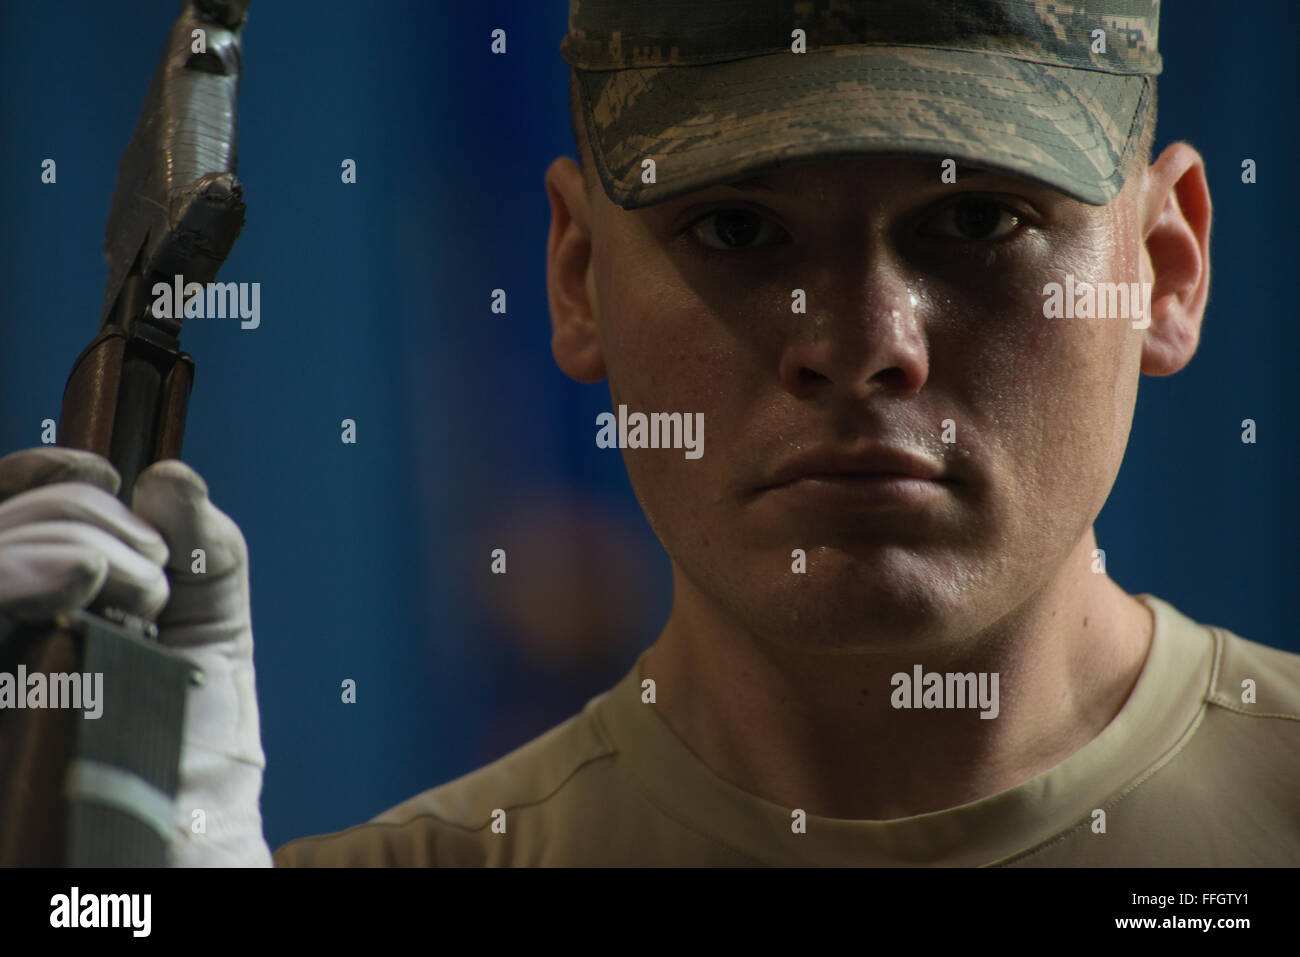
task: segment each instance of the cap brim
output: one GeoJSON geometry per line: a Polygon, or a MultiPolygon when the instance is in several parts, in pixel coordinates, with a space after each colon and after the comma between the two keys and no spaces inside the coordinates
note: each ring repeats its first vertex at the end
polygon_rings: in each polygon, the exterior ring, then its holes
{"type": "Polygon", "coordinates": [[[800,54],[782,53],[704,65],[578,71],[588,134],[602,186],[612,202],[625,209],[644,207],[728,180],[801,161],[866,154],[907,154],[952,160],[1022,176],[1092,205],[1106,205],[1121,192],[1126,169],[1150,104],[1149,77],[1039,64],[1001,55],[921,47],[861,45],[800,54]],[[643,182],[644,159],[654,159],[654,182],[643,182]]]}

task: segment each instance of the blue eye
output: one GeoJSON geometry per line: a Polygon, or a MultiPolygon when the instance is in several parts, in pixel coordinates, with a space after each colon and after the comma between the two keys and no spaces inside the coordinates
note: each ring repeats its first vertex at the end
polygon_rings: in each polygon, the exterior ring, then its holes
{"type": "Polygon", "coordinates": [[[717,209],[702,217],[693,224],[691,229],[707,249],[723,251],[738,251],[772,244],[773,237],[778,243],[785,234],[784,230],[774,222],[756,211],[740,207],[717,209]],[[757,241],[765,238],[770,241],[764,242],[757,241]]]}

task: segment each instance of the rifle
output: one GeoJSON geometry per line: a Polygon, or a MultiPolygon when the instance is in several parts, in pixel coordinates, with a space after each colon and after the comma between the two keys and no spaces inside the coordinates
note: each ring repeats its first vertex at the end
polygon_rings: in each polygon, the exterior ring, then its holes
{"type": "MultiPolygon", "coordinates": [[[[184,310],[178,303],[174,318],[156,315],[150,297],[156,281],[171,285],[175,275],[204,286],[214,279],[243,226],[245,207],[236,170],[236,98],[241,70],[241,39],[248,0],[186,0],[161,54],[134,135],[122,158],[105,236],[109,274],[98,333],[77,359],[65,387],[58,431],[59,445],[96,452],[108,458],[122,476],[119,498],[129,507],[138,475],[153,462],[179,456],[195,365],[178,343],[184,310]]],[[[173,830],[185,702],[188,685],[201,679],[184,659],[159,645],[154,624],[97,602],[88,610],[56,614],[53,624],[20,624],[0,632],[0,671],[24,665],[27,673],[104,673],[103,712],[98,721],[81,720],[74,709],[0,710],[0,865],[163,866],[173,830]]]]}

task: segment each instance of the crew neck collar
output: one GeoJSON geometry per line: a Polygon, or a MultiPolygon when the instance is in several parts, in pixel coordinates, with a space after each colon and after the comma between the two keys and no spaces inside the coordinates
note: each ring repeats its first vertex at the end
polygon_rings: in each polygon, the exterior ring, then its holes
{"type": "Polygon", "coordinates": [[[852,820],[807,815],[805,834],[792,834],[792,811],[742,790],[716,775],[687,747],[650,704],[641,703],[641,672],[648,648],[617,686],[592,700],[587,709],[619,754],[619,759],[653,803],[682,824],[723,842],[763,864],[821,866],[937,865],[968,866],[1002,862],[1073,828],[1087,827],[1096,808],[1171,752],[1197,724],[1210,685],[1214,646],[1213,634],[1155,596],[1137,595],[1154,615],[1154,630],[1148,656],[1130,696],[1112,721],[1091,741],[1052,768],[1015,787],[950,809],[890,820],[852,820]]]}

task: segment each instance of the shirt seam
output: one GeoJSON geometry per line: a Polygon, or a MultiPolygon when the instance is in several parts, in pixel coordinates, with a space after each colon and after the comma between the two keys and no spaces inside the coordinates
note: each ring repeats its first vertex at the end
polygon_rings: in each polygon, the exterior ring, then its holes
{"type": "MultiPolygon", "coordinates": [[[[1221,691],[1218,686],[1218,674],[1210,692],[1206,699],[1207,703],[1233,713],[1260,718],[1277,718],[1285,720],[1300,721],[1300,714],[1293,712],[1260,712],[1247,709],[1234,704],[1226,691],[1221,691]]],[[[1210,626],[1211,631],[1215,633],[1216,637],[1221,638],[1226,647],[1227,637],[1223,629],[1216,626],[1210,626]]]]}
{"type": "Polygon", "coordinates": [[[1272,718],[1300,722],[1300,714],[1280,712],[1257,712],[1216,700],[1211,700],[1206,703],[1226,711],[1245,716],[1257,718],[1272,718]]]}
{"type": "MultiPolygon", "coordinates": [[[[1183,732],[1173,747],[1116,794],[1099,806],[1105,811],[1109,811],[1167,767],[1188,745],[1203,722],[1211,697],[1217,688],[1221,657],[1225,643],[1220,628],[1210,627],[1214,642],[1214,653],[1208,687],[1202,694],[1200,705],[1191,723],[1183,732]]],[[[1024,850],[1003,858],[987,863],[982,867],[1000,867],[1023,862],[1051,848],[1063,843],[1089,826],[1090,815],[1063,830],[1024,850]]]]}
{"type": "MultiPolygon", "coordinates": [[[[431,811],[420,811],[401,821],[367,821],[337,832],[318,835],[310,835],[294,839],[283,845],[279,850],[284,851],[301,842],[321,842],[343,839],[372,828],[404,828],[420,820],[429,819],[464,834],[477,834],[492,823],[491,818],[479,825],[470,827],[448,819],[431,811]]],[[[596,762],[617,756],[617,751],[607,751],[585,759],[577,766],[549,792],[539,798],[510,805],[501,809],[507,812],[540,805],[552,799],[586,767],[596,762]]]]}
{"type": "MultiPolygon", "coordinates": [[[[642,782],[640,777],[630,766],[625,770],[634,787],[648,804],[664,816],[686,830],[731,852],[755,864],[763,866],[771,866],[769,862],[740,847],[679,817],[675,810],[661,802],[657,798],[642,782]]],[[[611,747],[616,755],[621,754],[623,750],[614,743],[613,738],[604,724],[604,716],[593,708],[592,717],[598,734],[607,747],[611,747]]]]}

